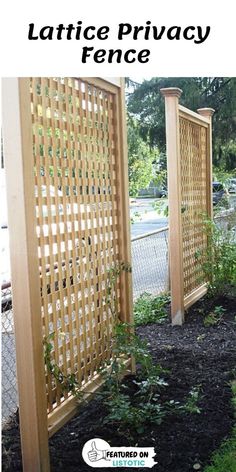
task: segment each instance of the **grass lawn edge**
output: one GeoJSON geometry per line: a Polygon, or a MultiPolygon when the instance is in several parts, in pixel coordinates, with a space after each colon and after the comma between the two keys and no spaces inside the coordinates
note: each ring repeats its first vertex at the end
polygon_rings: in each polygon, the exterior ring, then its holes
{"type": "MultiPolygon", "coordinates": [[[[211,464],[204,468],[204,472],[236,472],[236,423],[233,429],[231,436],[223,442],[219,449],[214,452],[211,460],[211,464]]],[[[231,385],[232,389],[232,401],[236,415],[236,380],[234,380],[231,385]]]]}

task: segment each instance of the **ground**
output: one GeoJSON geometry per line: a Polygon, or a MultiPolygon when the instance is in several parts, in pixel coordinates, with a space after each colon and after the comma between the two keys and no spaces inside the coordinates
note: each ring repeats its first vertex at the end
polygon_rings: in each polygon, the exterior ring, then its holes
{"type": "MultiPolygon", "coordinates": [[[[171,371],[167,374],[169,386],[165,391],[163,400],[172,399],[182,402],[188,395],[191,388],[198,386],[200,390],[200,396],[198,404],[200,408],[200,414],[195,413],[173,414],[165,419],[161,425],[152,427],[133,441],[141,446],[154,446],[158,463],[152,470],[159,472],[189,472],[194,471],[196,466],[203,471],[205,465],[209,463],[212,453],[231,432],[234,421],[234,415],[231,400],[231,391],[230,382],[235,374],[236,345],[235,340],[235,299],[218,299],[214,304],[224,306],[226,311],[219,325],[204,327],[201,310],[211,311],[210,301],[201,301],[194,305],[187,315],[185,324],[181,327],[172,327],[168,321],[160,325],[154,324],[140,327],[136,330],[140,337],[147,340],[154,360],[171,371]]],[[[104,416],[104,408],[100,400],[94,399],[73,419],[58,432],[50,441],[50,449],[52,472],[79,472],[91,471],[90,467],[85,464],[81,456],[81,451],[84,443],[91,438],[100,437],[114,446],[128,445],[126,437],[119,436],[117,429],[101,424],[104,416]]],[[[15,416],[3,432],[3,471],[20,472],[19,434],[17,418],[15,416]]],[[[115,470],[131,470],[123,468],[115,470]]]]}

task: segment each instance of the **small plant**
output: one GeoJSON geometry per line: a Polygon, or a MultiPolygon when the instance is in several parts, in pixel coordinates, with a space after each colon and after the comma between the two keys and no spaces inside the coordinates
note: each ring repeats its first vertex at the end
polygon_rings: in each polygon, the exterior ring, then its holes
{"type": "Polygon", "coordinates": [[[208,314],[204,319],[204,325],[207,327],[216,325],[220,323],[222,319],[223,315],[226,310],[221,306],[216,306],[213,311],[208,314]]]}
{"type": "Polygon", "coordinates": [[[81,393],[79,390],[79,385],[77,381],[74,373],[68,374],[64,374],[62,370],[52,358],[53,345],[55,333],[53,331],[49,336],[45,337],[43,341],[44,351],[44,360],[48,371],[53,377],[56,383],[60,388],[61,391],[71,393],[75,396],[80,397],[81,393]]]}
{"type": "Polygon", "coordinates": [[[132,271],[130,264],[123,262],[118,261],[112,265],[107,271],[106,289],[106,293],[104,297],[104,303],[106,304],[108,309],[111,313],[113,318],[113,323],[115,327],[118,322],[118,317],[119,318],[118,314],[117,293],[117,282],[122,272],[131,273],[132,271]]]}
{"type": "Polygon", "coordinates": [[[197,339],[198,343],[200,341],[203,341],[205,339],[206,335],[207,334],[202,334],[198,336],[197,339]]]}
{"type": "MultiPolygon", "coordinates": [[[[163,382],[160,379],[160,375],[166,372],[161,366],[153,364],[151,354],[149,353],[147,343],[139,338],[133,331],[132,326],[126,323],[119,323],[114,330],[114,335],[112,341],[112,358],[103,364],[100,371],[105,380],[105,386],[109,385],[109,389],[116,392],[120,390],[122,383],[123,376],[127,368],[127,362],[130,358],[135,357],[138,379],[145,378],[146,382],[149,383],[149,387],[155,383],[153,382],[160,382],[163,386],[163,382]]],[[[139,385],[138,380],[136,385],[139,385]]]]}
{"type": "Polygon", "coordinates": [[[182,408],[185,412],[201,414],[201,409],[199,408],[198,403],[200,399],[200,388],[201,386],[200,385],[192,388],[189,393],[189,397],[187,399],[185,404],[182,408]]]}
{"type": "Polygon", "coordinates": [[[179,412],[185,414],[183,413],[199,414],[201,413],[201,409],[198,405],[198,403],[200,399],[200,393],[201,385],[197,385],[191,389],[187,398],[184,404],[182,405],[177,401],[172,400],[168,402],[168,407],[169,405],[170,410],[179,411],[179,412]]]}
{"type": "Polygon", "coordinates": [[[170,302],[170,298],[169,294],[164,294],[154,297],[150,294],[145,292],[137,299],[134,305],[134,320],[136,326],[148,324],[153,323],[162,323],[167,317],[167,307],[170,302]]]}
{"type": "Polygon", "coordinates": [[[142,220],[142,214],[140,212],[136,211],[132,214],[132,215],[130,219],[131,224],[133,224],[137,222],[142,220]]]}
{"type": "Polygon", "coordinates": [[[169,210],[168,203],[167,199],[164,199],[162,196],[162,198],[153,202],[152,205],[153,209],[158,213],[156,214],[163,216],[167,218],[169,214],[169,210]]]}
{"type": "Polygon", "coordinates": [[[214,314],[218,317],[222,317],[224,313],[226,310],[221,306],[216,306],[214,309],[214,314]]]}
{"type": "Polygon", "coordinates": [[[104,420],[104,423],[115,423],[118,427],[118,431],[127,435],[128,432],[128,437],[132,442],[133,438],[133,431],[137,434],[142,434],[150,424],[161,424],[162,420],[166,413],[163,407],[159,403],[139,402],[135,407],[131,402],[130,397],[125,395],[120,394],[116,398],[112,399],[105,403],[109,409],[109,413],[104,420]]]}
{"type": "Polygon", "coordinates": [[[166,372],[160,365],[154,365],[146,343],[133,333],[130,325],[121,323],[116,326],[112,350],[113,356],[110,362],[110,370],[104,367],[102,374],[105,380],[104,387],[101,394],[106,397],[104,401],[108,413],[102,422],[116,424],[118,432],[132,440],[135,434],[140,434],[153,423],[160,424],[168,411],[165,404],[161,405],[160,400],[160,391],[168,385],[162,376],[166,372]],[[126,360],[134,356],[137,366],[136,375],[130,378],[132,394],[128,396],[126,384],[122,378],[126,369],[126,360]]]}

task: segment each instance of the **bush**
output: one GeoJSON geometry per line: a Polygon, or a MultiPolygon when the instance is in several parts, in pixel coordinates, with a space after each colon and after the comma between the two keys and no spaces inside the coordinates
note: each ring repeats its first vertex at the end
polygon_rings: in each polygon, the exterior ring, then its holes
{"type": "Polygon", "coordinates": [[[236,288],[236,241],[235,228],[232,222],[231,229],[226,230],[219,228],[216,223],[209,220],[205,220],[204,223],[208,244],[206,249],[202,251],[197,251],[195,255],[196,260],[200,260],[203,273],[203,281],[207,281],[208,285],[208,292],[210,296],[228,295],[234,293],[236,288]]]}
{"type": "Polygon", "coordinates": [[[145,292],[138,298],[134,304],[134,321],[136,326],[148,324],[153,323],[162,323],[167,317],[167,307],[170,302],[170,294],[164,294],[154,297],[149,293],[145,292]]]}

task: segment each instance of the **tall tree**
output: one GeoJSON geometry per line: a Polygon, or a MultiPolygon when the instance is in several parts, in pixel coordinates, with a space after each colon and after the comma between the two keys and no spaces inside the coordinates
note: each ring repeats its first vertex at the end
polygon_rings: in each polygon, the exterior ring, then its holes
{"type": "Polygon", "coordinates": [[[215,113],[213,121],[213,161],[215,165],[223,167],[228,171],[236,167],[236,78],[218,77],[211,78],[207,77],[181,78],[159,78],[155,77],[149,80],[145,80],[142,84],[135,85],[133,92],[128,95],[128,109],[131,115],[136,117],[140,124],[140,134],[145,141],[148,138],[151,147],[158,146],[160,151],[165,152],[165,132],[164,101],[160,93],[160,89],[164,87],[178,87],[182,89],[181,103],[185,106],[193,110],[203,107],[210,107],[215,109],[215,113]]]}

